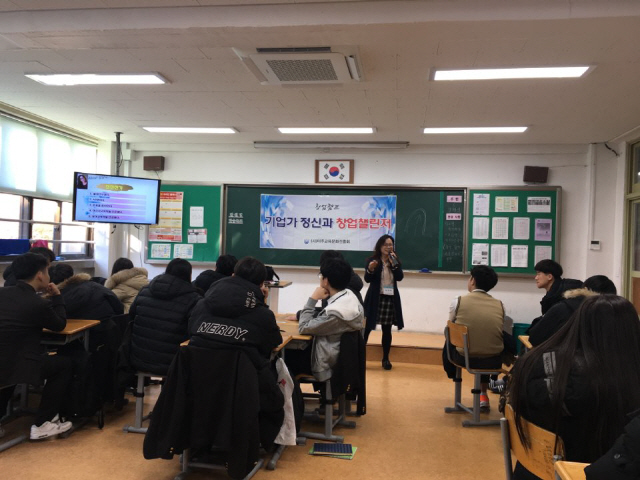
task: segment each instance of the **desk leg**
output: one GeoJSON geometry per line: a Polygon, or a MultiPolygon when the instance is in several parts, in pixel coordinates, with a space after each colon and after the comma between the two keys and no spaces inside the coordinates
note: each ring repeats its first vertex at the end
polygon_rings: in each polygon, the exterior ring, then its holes
{"type": "Polygon", "coordinates": [[[271,288],[267,303],[269,307],[274,313],[278,313],[278,304],[279,288],[271,288]]]}
{"type": "Polygon", "coordinates": [[[88,329],[84,331],[84,335],[83,339],[84,343],[84,347],[85,351],[89,351],[89,337],[90,333],[88,329]]]}

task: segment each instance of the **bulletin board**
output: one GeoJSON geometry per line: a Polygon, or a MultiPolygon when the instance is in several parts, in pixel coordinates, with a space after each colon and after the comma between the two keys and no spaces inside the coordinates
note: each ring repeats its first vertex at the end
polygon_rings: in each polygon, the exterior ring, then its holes
{"type": "Polygon", "coordinates": [[[168,184],[162,183],[161,188],[161,193],[159,217],[159,224],[149,226],[147,230],[146,263],[165,263],[175,258],[183,258],[193,263],[203,262],[207,263],[216,261],[220,253],[221,239],[221,209],[222,189],[221,185],[182,183],[168,184]]]}
{"type": "Polygon", "coordinates": [[[502,188],[469,188],[468,204],[467,251],[467,270],[481,264],[491,266],[497,273],[518,274],[535,274],[534,266],[540,260],[549,258],[558,261],[558,248],[560,236],[560,215],[561,187],[504,187],[502,188]]]}

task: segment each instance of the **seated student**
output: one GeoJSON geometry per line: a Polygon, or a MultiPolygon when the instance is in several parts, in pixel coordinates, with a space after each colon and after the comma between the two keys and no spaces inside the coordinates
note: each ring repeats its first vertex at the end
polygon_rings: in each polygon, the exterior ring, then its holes
{"type": "MultiPolygon", "coordinates": [[[[363,282],[357,273],[356,274],[352,267],[351,271],[351,275],[349,283],[346,288],[352,291],[356,296],[359,302],[364,305],[362,296],[360,292],[363,287],[363,282]]],[[[321,264],[327,260],[336,258],[346,261],[341,253],[335,250],[326,250],[321,254],[319,263],[321,264]]],[[[321,302],[321,306],[316,306],[315,310],[318,315],[327,304],[327,299],[323,299],[321,302]]],[[[286,319],[290,320],[299,320],[302,310],[299,310],[296,314],[294,319],[292,315],[286,319]]]]}
{"type": "Polygon", "coordinates": [[[568,290],[563,293],[563,299],[551,307],[544,316],[543,315],[537,323],[528,330],[529,336],[529,341],[533,346],[537,346],[549,338],[561,328],[580,305],[585,298],[599,294],[617,294],[616,288],[612,281],[603,275],[597,275],[589,278],[584,282],[584,288],[568,290]]]}
{"type": "MultiPolygon", "coordinates": [[[[101,324],[92,329],[89,338],[91,351],[95,351],[97,347],[107,342],[107,333],[112,316],[123,314],[123,305],[111,290],[91,280],[90,275],[85,273],[75,274],[71,265],[63,263],[59,263],[49,268],[50,279],[58,288],[65,302],[67,315],[70,318],[93,320],[100,320],[101,324]]],[[[118,345],[112,345],[113,350],[117,349],[118,345]]]]}
{"type": "MultiPolygon", "coordinates": [[[[44,246],[33,246],[28,252],[42,255],[47,259],[48,265],[55,261],[55,255],[53,251],[48,248],[44,246]]],[[[14,286],[18,283],[13,272],[13,268],[11,264],[3,271],[4,287],[14,286]]],[[[33,243],[36,245],[37,241],[33,243]]]]}
{"type": "MultiPolygon", "coordinates": [[[[351,273],[349,283],[346,288],[350,290],[354,293],[361,304],[363,304],[363,299],[361,293],[360,293],[363,287],[363,281],[357,273],[351,267],[351,273]]],[[[345,260],[341,252],[334,250],[326,250],[321,254],[320,259],[320,265],[326,261],[330,259],[338,259],[345,260]]],[[[327,306],[326,305],[326,299],[322,301],[323,307],[327,306]]]]}
{"type": "Polygon", "coordinates": [[[325,261],[320,267],[320,284],[313,292],[300,314],[299,327],[299,334],[314,335],[312,348],[303,350],[287,352],[285,361],[293,375],[312,373],[317,380],[322,382],[332,377],[332,370],[338,359],[340,351],[340,338],[343,333],[353,331],[361,331],[364,327],[364,309],[355,294],[347,288],[351,277],[352,268],[344,259],[334,258],[325,261]],[[317,315],[315,309],[317,301],[327,299],[327,306],[317,315]]]}
{"type": "Polygon", "coordinates": [[[282,337],[273,312],[266,306],[261,288],[266,278],[266,269],[263,263],[252,257],[244,257],[235,266],[233,276],[225,278],[214,283],[193,310],[189,322],[189,329],[191,336],[190,345],[217,349],[232,348],[242,348],[248,356],[258,372],[260,395],[260,436],[263,447],[267,448],[272,444],[280,429],[284,418],[284,398],[277,384],[277,375],[272,368],[270,359],[273,349],[282,343],[282,337]]]}
{"type": "Polygon", "coordinates": [[[105,281],[104,286],[112,291],[124,306],[124,313],[128,313],[131,306],[134,300],[142,288],[149,284],[147,269],[140,267],[134,267],[133,262],[127,258],[121,257],[114,262],[112,269],[111,276],[105,281]]]}
{"type": "Polygon", "coordinates": [[[544,315],[553,305],[562,300],[562,296],[565,291],[582,287],[582,282],[574,279],[566,279],[562,278],[563,270],[561,265],[554,261],[549,259],[545,259],[538,262],[533,268],[536,272],[535,279],[537,288],[545,289],[546,293],[540,302],[542,315],[544,315]]]}
{"type": "MultiPolygon", "coordinates": [[[[616,295],[603,294],[587,298],[564,326],[546,342],[535,348],[519,359],[514,368],[507,398],[514,408],[516,424],[520,438],[526,442],[529,438],[519,422],[521,416],[543,428],[557,433],[564,442],[566,461],[591,463],[604,454],[622,433],[629,418],[640,406],[640,324],[635,307],[627,300],[616,295]]],[[[533,479],[537,478],[517,463],[514,474],[515,479],[533,479]]]]}
{"type": "MultiPolygon", "coordinates": [[[[60,332],[66,325],[66,318],[64,302],[57,287],[50,281],[48,273],[48,259],[41,255],[33,253],[27,253],[17,257],[12,264],[12,270],[17,281],[17,285],[0,289],[0,386],[27,383],[37,385],[46,380],[36,418],[30,432],[30,439],[35,440],[57,435],[72,428],[72,422],[60,422],[58,413],[67,394],[72,376],[72,364],[71,359],[56,355],[47,355],[40,344],[43,328],[60,332]],[[42,299],[37,292],[43,292],[50,295],[49,299],[42,299]]],[[[1,408],[6,409],[6,403],[1,408]]]]}
{"type": "Polygon", "coordinates": [[[188,319],[191,311],[201,297],[191,284],[192,265],[186,260],[178,258],[170,261],[164,274],[159,275],[152,280],[149,285],[142,289],[132,304],[129,313],[133,321],[130,350],[130,360],[133,367],[140,371],[161,375],[165,375],[181,343],[188,338],[188,319]]]}
{"type": "Polygon", "coordinates": [[[640,476],[640,410],[629,415],[631,419],[624,429],[624,433],[618,438],[611,449],[603,456],[585,468],[586,480],[637,480],[640,476]]]}
{"type": "MultiPolygon", "coordinates": [[[[449,320],[462,325],[467,326],[470,339],[470,363],[473,368],[500,368],[502,363],[509,360],[510,354],[515,354],[515,343],[510,335],[504,331],[505,325],[504,307],[501,301],[494,298],[487,293],[498,283],[498,276],[492,268],[482,265],[474,267],[471,271],[467,287],[469,294],[455,298],[450,307],[449,320]]],[[[489,378],[483,374],[480,401],[480,408],[485,411],[490,411],[490,406],[487,391],[489,378]]],[[[465,365],[463,349],[456,349],[451,345],[445,345],[454,360],[460,364],[465,365]]],[[[443,351],[443,366],[449,378],[455,378],[456,366],[450,363],[445,351],[443,351]]]]}
{"type": "Polygon", "coordinates": [[[201,294],[203,295],[207,292],[211,285],[217,281],[230,276],[234,274],[234,269],[238,261],[235,256],[226,254],[219,256],[216,262],[216,270],[206,270],[199,274],[193,282],[193,286],[200,290],[201,294]]]}

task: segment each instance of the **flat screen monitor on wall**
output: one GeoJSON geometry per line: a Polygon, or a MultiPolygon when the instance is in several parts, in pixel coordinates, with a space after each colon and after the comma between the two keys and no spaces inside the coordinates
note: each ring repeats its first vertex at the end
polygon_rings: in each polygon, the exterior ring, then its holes
{"type": "Polygon", "coordinates": [[[130,177],[74,172],[73,220],[88,222],[152,225],[158,223],[160,180],[130,177]]]}

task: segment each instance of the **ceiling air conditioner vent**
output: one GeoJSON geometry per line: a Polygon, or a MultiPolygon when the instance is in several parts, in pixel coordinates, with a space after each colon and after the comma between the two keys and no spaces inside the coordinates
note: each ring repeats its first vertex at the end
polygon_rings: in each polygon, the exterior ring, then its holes
{"type": "Polygon", "coordinates": [[[273,59],[265,61],[267,65],[280,82],[309,82],[338,81],[338,75],[330,59],[281,59],[279,60],[273,59]]]}
{"type": "Polygon", "coordinates": [[[293,48],[281,48],[257,49],[253,52],[244,52],[233,49],[247,67],[259,80],[263,85],[337,84],[362,80],[361,69],[357,56],[357,49],[344,47],[337,51],[337,47],[332,48],[326,47],[297,47],[293,48]]]}

